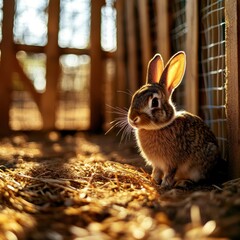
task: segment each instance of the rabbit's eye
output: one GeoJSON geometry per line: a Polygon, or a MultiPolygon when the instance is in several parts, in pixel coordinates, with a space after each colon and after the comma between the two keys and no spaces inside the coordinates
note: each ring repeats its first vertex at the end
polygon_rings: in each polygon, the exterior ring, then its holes
{"type": "Polygon", "coordinates": [[[156,97],[154,97],[151,102],[151,108],[156,108],[160,107],[160,102],[158,98],[156,97]]]}

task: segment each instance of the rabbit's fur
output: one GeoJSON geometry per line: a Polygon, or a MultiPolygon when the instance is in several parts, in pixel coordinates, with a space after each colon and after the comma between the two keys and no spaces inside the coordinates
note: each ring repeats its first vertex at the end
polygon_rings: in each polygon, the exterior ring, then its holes
{"type": "Polygon", "coordinates": [[[164,68],[163,61],[161,55],[157,54],[150,61],[148,66],[147,83],[143,86],[133,95],[131,105],[128,112],[128,122],[135,130],[137,142],[142,155],[153,168],[152,176],[155,181],[163,186],[170,187],[179,182],[187,180],[197,182],[211,178],[214,170],[221,158],[216,138],[209,128],[199,117],[184,111],[177,112],[171,100],[172,91],[181,83],[184,74],[186,58],[184,52],[178,52],[172,57],[164,68]]]}

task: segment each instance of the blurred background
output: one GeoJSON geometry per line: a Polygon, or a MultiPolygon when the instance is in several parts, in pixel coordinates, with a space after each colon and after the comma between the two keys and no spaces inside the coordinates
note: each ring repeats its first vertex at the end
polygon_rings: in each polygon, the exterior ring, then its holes
{"type": "MultiPolygon", "coordinates": [[[[239,151],[239,143],[235,143],[239,137],[239,82],[237,73],[231,73],[227,82],[227,71],[231,66],[231,61],[227,61],[227,54],[237,51],[233,46],[237,38],[232,32],[226,29],[229,22],[227,18],[232,19],[236,13],[237,5],[231,4],[224,0],[208,0],[198,1],[176,0],[170,1],[162,0],[0,0],[0,46],[1,54],[0,77],[0,110],[1,134],[6,134],[10,131],[63,130],[77,130],[105,131],[110,127],[109,123],[117,117],[110,106],[124,108],[128,108],[132,94],[145,82],[147,64],[151,57],[157,52],[161,53],[165,62],[175,53],[181,49],[187,52],[187,67],[185,77],[181,85],[174,93],[174,99],[177,109],[185,109],[201,116],[215,133],[222,151],[222,156],[226,159],[231,155],[229,146],[234,146],[232,151],[239,151]],[[230,50],[226,52],[228,41],[230,50]]],[[[238,28],[238,20],[233,26],[238,28]]]]}

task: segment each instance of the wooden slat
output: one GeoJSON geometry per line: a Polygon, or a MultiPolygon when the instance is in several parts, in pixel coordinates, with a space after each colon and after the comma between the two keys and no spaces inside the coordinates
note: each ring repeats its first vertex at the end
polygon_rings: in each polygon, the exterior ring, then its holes
{"type": "Polygon", "coordinates": [[[126,0],[125,8],[126,14],[126,19],[127,31],[126,35],[127,39],[127,58],[128,62],[127,67],[128,74],[129,90],[133,93],[137,90],[138,86],[138,82],[137,61],[137,44],[138,42],[136,36],[136,21],[134,11],[134,6],[135,2],[134,0],[128,1],[130,0],[126,0]]]}
{"type": "Polygon", "coordinates": [[[165,63],[169,60],[170,56],[170,42],[169,23],[168,6],[169,0],[155,0],[156,6],[156,15],[157,23],[156,21],[157,33],[157,41],[158,51],[162,56],[165,63]]]}
{"type": "Polygon", "coordinates": [[[23,70],[18,61],[15,56],[14,58],[14,67],[17,73],[18,72],[20,75],[20,80],[21,80],[23,84],[25,89],[30,92],[30,93],[32,97],[41,112],[41,94],[37,92],[33,84],[32,80],[28,78],[28,77],[23,70]]]}
{"type": "Polygon", "coordinates": [[[185,102],[186,110],[194,114],[198,114],[198,106],[199,102],[198,91],[199,86],[198,81],[198,40],[199,36],[198,19],[198,1],[187,1],[186,8],[186,22],[188,30],[187,32],[186,39],[186,49],[187,61],[185,83],[185,102]]]}
{"type": "Polygon", "coordinates": [[[34,53],[43,53],[45,48],[44,46],[36,46],[30,45],[20,44],[16,44],[15,42],[14,46],[15,52],[22,51],[34,53]]]}
{"type": "MultiPolygon", "coordinates": [[[[14,44],[14,48],[15,52],[22,51],[23,51],[31,53],[44,53],[45,49],[45,47],[43,46],[26,45],[24,44],[14,44]]],[[[59,54],[72,54],[81,55],[85,54],[88,55],[90,54],[90,50],[89,49],[85,49],[69,48],[63,48],[59,47],[59,54]]],[[[112,53],[107,52],[106,55],[111,55],[112,53]]],[[[1,48],[1,44],[0,42],[0,46],[1,48]]]]}
{"type": "Polygon", "coordinates": [[[149,61],[152,56],[151,55],[151,47],[150,30],[149,17],[148,4],[148,0],[142,0],[137,2],[138,4],[139,15],[140,31],[141,44],[142,66],[143,75],[142,78],[142,84],[145,84],[146,82],[146,78],[147,66],[149,61]]]}
{"type": "Polygon", "coordinates": [[[13,30],[14,9],[15,7],[14,0],[3,0],[3,9],[2,32],[1,54],[0,75],[0,94],[1,98],[0,105],[0,134],[3,135],[7,134],[10,130],[9,122],[10,118],[9,117],[9,113],[11,101],[12,82],[13,64],[14,57],[13,44],[13,30]]]}
{"type": "Polygon", "coordinates": [[[91,69],[90,76],[91,74],[90,81],[90,129],[93,131],[98,131],[102,129],[104,120],[104,112],[103,107],[104,103],[103,80],[103,71],[101,43],[101,8],[105,2],[102,0],[92,0],[91,24],[90,37],[90,45],[91,69]]]}
{"type": "Polygon", "coordinates": [[[49,0],[48,15],[48,42],[45,48],[45,52],[47,57],[46,68],[46,89],[43,94],[42,101],[42,105],[43,127],[45,130],[49,130],[55,128],[55,121],[56,115],[55,117],[57,106],[57,96],[59,76],[60,71],[59,62],[58,34],[59,28],[59,20],[60,4],[60,0],[49,0]]]}
{"type": "Polygon", "coordinates": [[[124,32],[124,21],[124,8],[125,0],[118,0],[117,2],[116,0],[117,20],[117,47],[116,56],[117,76],[117,80],[115,84],[115,90],[114,88],[116,99],[116,106],[121,107],[121,108],[126,107],[127,103],[127,99],[126,95],[121,92],[127,92],[126,66],[124,58],[126,48],[125,50],[124,37],[125,37],[124,32]]]}
{"type": "Polygon", "coordinates": [[[226,58],[227,74],[226,72],[227,82],[226,103],[228,131],[229,154],[230,172],[232,178],[240,177],[240,109],[240,76],[239,72],[240,66],[239,56],[240,52],[239,43],[238,39],[240,38],[240,17],[239,15],[240,1],[225,0],[226,34],[226,58]]]}

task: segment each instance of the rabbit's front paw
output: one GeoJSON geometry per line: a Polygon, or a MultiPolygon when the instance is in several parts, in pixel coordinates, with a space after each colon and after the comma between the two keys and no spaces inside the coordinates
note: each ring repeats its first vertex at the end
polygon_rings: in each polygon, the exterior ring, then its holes
{"type": "Polygon", "coordinates": [[[190,188],[194,186],[195,182],[194,182],[191,180],[185,179],[181,179],[183,180],[178,180],[175,184],[174,186],[177,188],[190,188]]]}
{"type": "Polygon", "coordinates": [[[170,172],[169,170],[169,173],[165,175],[162,181],[161,186],[165,188],[168,188],[173,186],[175,182],[174,177],[175,177],[176,169],[175,167],[174,170],[173,168],[170,172]]]}
{"type": "Polygon", "coordinates": [[[160,185],[162,182],[163,173],[162,170],[156,167],[154,167],[151,175],[152,178],[156,184],[160,185]]]}

